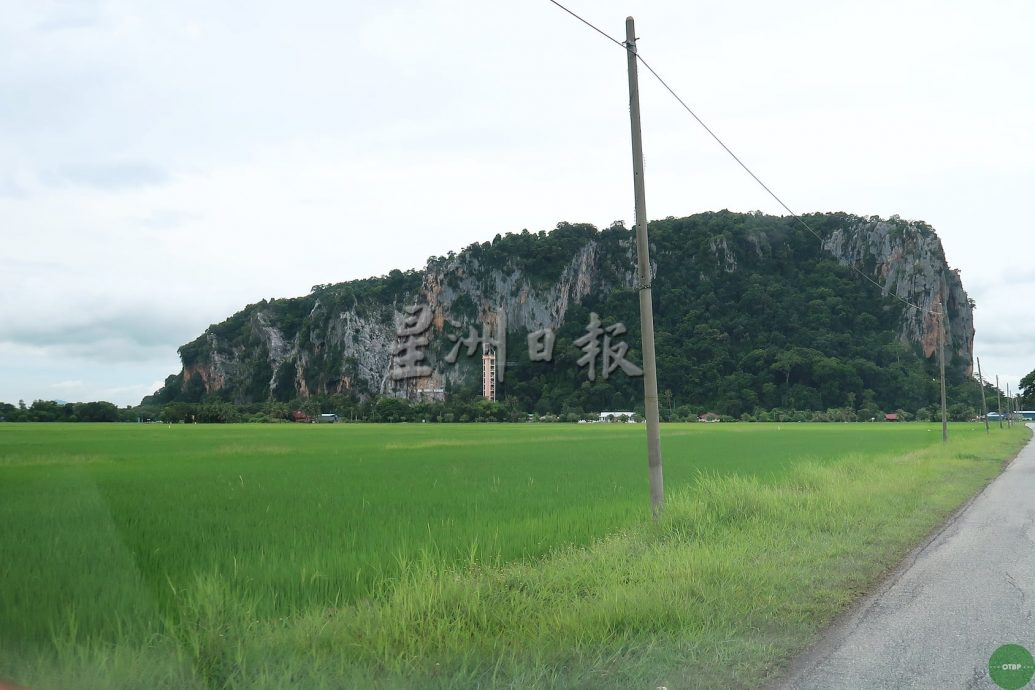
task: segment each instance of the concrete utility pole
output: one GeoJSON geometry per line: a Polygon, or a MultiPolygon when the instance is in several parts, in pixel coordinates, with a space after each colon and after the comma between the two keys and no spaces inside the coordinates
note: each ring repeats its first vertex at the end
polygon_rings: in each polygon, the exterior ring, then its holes
{"type": "Polygon", "coordinates": [[[1001,391],[999,387],[999,382],[998,375],[996,375],[997,406],[999,417],[999,426],[1001,430],[1003,427],[1003,418],[1001,396],[1001,391]]]}
{"type": "Polygon", "coordinates": [[[986,403],[983,379],[981,371],[980,357],[976,358],[978,367],[979,381],[981,392],[983,416],[987,435],[989,432],[989,424],[987,418],[987,407],[986,403]]]}
{"type": "Polygon", "coordinates": [[[649,477],[652,515],[656,521],[663,510],[664,497],[659,418],[657,380],[652,305],[651,280],[644,179],[638,87],[636,41],[633,17],[626,17],[626,41],[628,68],[636,224],[636,238],[643,365],[644,371],[644,397],[647,434],[649,477]]]}
{"type": "MultiPolygon", "coordinates": [[[[942,427],[942,436],[943,444],[947,443],[948,438],[946,396],[945,365],[944,343],[945,339],[945,330],[944,326],[945,316],[945,301],[940,296],[939,301],[939,352],[940,380],[941,407],[942,427]]],[[[944,290],[944,276],[942,289],[944,290]]]]}

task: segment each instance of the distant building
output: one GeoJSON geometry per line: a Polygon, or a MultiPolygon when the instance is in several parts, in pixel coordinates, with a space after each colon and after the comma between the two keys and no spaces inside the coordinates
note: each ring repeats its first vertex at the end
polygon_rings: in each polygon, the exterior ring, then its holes
{"type": "Polygon", "coordinates": [[[310,417],[304,412],[300,410],[294,410],[291,414],[291,421],[301,423],[306,423],[311,421],[310,417]]]}
{"type": "Polygon", "coordinates": [[[1026,411],[1022,410],[1015,413],[1027,420],[1035,420],[1035,411],[1026,411]]]}
{"type": "Polygon", "coordinates": [[[884,417],[885,421],[890,422],[896,422],[900,421],[898,415],[895,413],[887,413],[884,417]]]}
{"type": "Polygon", "coordinates": [[[713,413],[709,412],[699,416],[698,418],[698,422],[707,423],[713,423],[720,422],[720,415],[713,413]]]}
{"type": "Polygon", "coordinates": [[[337,414],[329,413],[324,413],[319,415],[318,421],[321,423],[335,423],[339,421],[339,418],[337,414]]]}
{"type": "Polygon", "coordinates": [[[414,396],[417,400],[422,401],[428,400],[441,401],[445,401],[445,389],[442,387],[426,387],[424,388],[418,388],[414,389],[414,396]]]}
{"type": "Polygon", "coordinates": [[[413,402],[432,401],[444,401],[446,397],[444,388],[434,376],[425,378],[416,378],[394,381],[391,388],[385,391],[384,395],[413,402]]]}
{"type": "Polygon", "coordinates": [[[635,414],[635,412],[629,411],[605,411],[600,413],[599,417],[601,422],[614,422],[618,421],[625,422],[632,421],[635,414]]]}

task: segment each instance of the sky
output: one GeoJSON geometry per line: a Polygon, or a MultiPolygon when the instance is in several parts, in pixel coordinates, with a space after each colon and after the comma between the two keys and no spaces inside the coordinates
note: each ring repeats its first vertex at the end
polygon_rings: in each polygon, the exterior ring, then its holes
{"type": "MultiPolygon", "coordinates": [[[[423,266],[428,258],[509,232],[551,230],[559,221],[634,225],[626,52],[546,0],[509,2],[304,0],[288,3],[259,0],[0,0],[0,369],[0,401],[51,399],[136,404],[181,367],[175,349],[251,302],[308,294],[310,287],[423,266]]],[[[621,41],[627,14],[635,16],[639,53],[755,173],[797,213],[836,211],[925,221],[935,228],[976,307],[976,348],[985,376],[1012,386],[1035,367],[1035,240],[1029,194],[1035,186],[1034,4],[1029,0],[957,1],[717,0],[569,0],[564,4],[621,41]]],[[[651,219],[718,210],[784,212],[651,77],[640,69],[647,213],[651,219]]]]}

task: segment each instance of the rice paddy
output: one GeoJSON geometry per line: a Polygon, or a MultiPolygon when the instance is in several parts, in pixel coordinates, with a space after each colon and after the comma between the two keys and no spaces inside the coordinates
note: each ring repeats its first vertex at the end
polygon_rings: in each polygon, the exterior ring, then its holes
{"type": "Polygon", "coordinates": [[[934,424],[664,425],[662,433],[668,507],[659,525],[649,519],[644,429],[637,425],[0,425],[0,440],[0,677],[35,687],[311,687],[716,687],[708,669],[736,669],[727,687],[752,687],[916,540],[989,479],[1028,436],[1022,427],[986,436],[978,425],[954,425],[948,449],[934,424]],[[724,655],[748,649],[732,667],[724,655]],[[802,600],[801,583],[813,582],[813,591],[802,600]]]}

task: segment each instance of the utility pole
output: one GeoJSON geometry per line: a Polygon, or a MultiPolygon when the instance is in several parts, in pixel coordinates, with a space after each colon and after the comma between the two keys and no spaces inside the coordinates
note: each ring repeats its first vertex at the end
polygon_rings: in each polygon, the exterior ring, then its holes
{"type": "MultiPolygon", "coordinates": [[[[946,398],[945,363],[944,345],[945,335],[944,321],[945,319],[945,301],[941,296],[939,299],[939,317],[938,321],[939,345],[940,387],[941,401],[942,435],[943,444],[947,444],[948,436],[946,398]]],[[[943,280],[942,288],[944,291],[944,275],[943,280]]]]}
{"type": "Polygon", "coordinates": [[[999,426],[1001,430],[1003,427],[1003,415],[1001,397],[1001,391],[999,387],[999,382],[998,375],[996,375],[997,406],[999,417],[999,426]]]}
{"type": "Polygon", "coordinates": [[[638,86],[636,37],[633,17],[626,17],[626,41],[628,70],[634,186],[640,315],[642,339],[642,353],[644,368],[644,397],[648,452],[649,477],[652,515],[656,521],[663,510],[664,498],[659,418],[657,381],[652,306],[651,279],[647,225],[638,86]]]}
{"type": "Polygon", "coordinates": [[[1006,400],[1006,406],[1007,428],[1012,427],[1012,401],[1011,394],[1010,385],[1011,384],[1007,383],[1006,400]]]}
{"type": "Polygon", "coordinates": [[[987,418],[987,407],[986,403],[983,379],[981,371],[980,357],[976,358],[978,367],[979,383],[981,390],[983,416],[986,430],[986,436],[989,432],[989,424],[987,418]]]}

